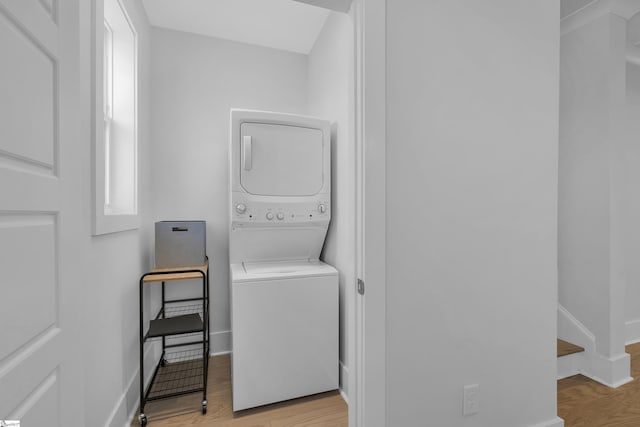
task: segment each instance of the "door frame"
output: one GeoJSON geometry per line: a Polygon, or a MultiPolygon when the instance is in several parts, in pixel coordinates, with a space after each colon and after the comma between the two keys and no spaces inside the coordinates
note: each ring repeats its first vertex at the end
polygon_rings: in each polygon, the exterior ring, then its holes
{"type": "Polygon", "coordinates": [[[356,276],[364,281],[365,290],[364,295],[356,294],[354,306],[350,307],[351,311],[349,343],[353,361],[349,374],[349,400],[353,403],[349,412],[349,425],[353,427],[383,427],[386,423],[386,0],[356,0],[354,4],[355,52],[355,125],[356,161],[356,276]]]}

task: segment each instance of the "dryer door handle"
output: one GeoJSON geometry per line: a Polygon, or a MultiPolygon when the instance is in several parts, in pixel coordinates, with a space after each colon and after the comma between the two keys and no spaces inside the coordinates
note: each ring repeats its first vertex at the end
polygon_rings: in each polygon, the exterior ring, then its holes
{"type": "Polygon", "coordinates": [[[248,171],[252,169],[252,136],[243,136],[243,168],[248,171]]]}

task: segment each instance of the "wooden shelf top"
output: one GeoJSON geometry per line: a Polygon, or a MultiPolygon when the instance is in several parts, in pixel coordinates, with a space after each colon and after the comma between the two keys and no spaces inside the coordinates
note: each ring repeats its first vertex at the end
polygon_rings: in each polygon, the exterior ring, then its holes
{"type": "Polygon", "coordinates": [[[203,274],[206,276],[208,269],[208,258],[204,265],[189,267],[165,268],[152,269],[143,279],[144,283],[152,282],[177,280],[194,279],[201,279],[203,274]],[[188,272],[184,272],[187,270],[192,270],[188,272]]]}

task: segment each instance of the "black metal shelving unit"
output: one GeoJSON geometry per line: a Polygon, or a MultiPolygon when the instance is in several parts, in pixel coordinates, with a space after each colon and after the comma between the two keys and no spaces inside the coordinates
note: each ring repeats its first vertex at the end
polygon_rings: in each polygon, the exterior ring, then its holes
{"type": "Polygon", "coordinates": [[[201,409],[203,415],[207,412],[207,387],[209,340],[209,263],[206,257],[205,265],[196,267],[155,269],[142,275],[139,282],[140,342],[140,404],[139,421],[142,426],[147,426],[148,420],[144,412],[145,404],[149,401],[163,399],[199,392],[203,393],[201,409]],[[143,293],[145,285],[156,282],[162,282],[161,306],[154,319],[150,320],[148,331],[144,331],[143,293]],[[166,282],[189,279],[202,279],[202,296],[192,298],[166,299],[166,282]],[[155,368],[149,387],[144,388],[144,347],[146,342],[153,339],[162,340],[162,354],[155,368]],[[180,338],[180,342],[168,343],[167,338],[180,338]]]}

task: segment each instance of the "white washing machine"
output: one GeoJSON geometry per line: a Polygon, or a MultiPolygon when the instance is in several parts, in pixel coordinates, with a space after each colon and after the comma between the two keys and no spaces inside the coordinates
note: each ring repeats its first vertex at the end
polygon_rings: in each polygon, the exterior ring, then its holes
{"type": "Polygon", "coordinates": [[[232,335],[232,382],[234,411],[331,390],[338,389],[338,274],[335,268],[318,260],[331,218],[330,193],[330,127],[328,122],[309,117],[247,110],[232,110],[230,140],[230,226],[229,239],[232,335]]]}

